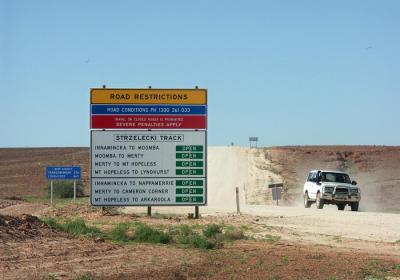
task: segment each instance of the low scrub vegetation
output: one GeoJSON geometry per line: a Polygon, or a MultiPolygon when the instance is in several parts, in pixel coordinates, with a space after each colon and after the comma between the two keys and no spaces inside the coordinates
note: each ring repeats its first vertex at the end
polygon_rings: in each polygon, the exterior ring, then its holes
{"type": "Polygon", "coordinates": [[[203,231],[204,236],[208,237],[209,238],[216,238],[217,236],[218,235],[222,233],[222,229],[220,225],[215,224],[211,224],[207,226],[203,231]]]}
{"type": "Polygon", "coordinates": [[[67,220],[63,223],[61,223],[54,218],[46,218],[42,219],[42,221],[51,227],[65,232],[76,237],[81,237],[79,236],[86,237],[104,237],[104,233],[102,231],[95,227],[87,226],[84,220],[80,218],[73,219],[71,220],[67,220]]]}
{"type": "Polygon", "coordinates": [[[131,240],[127,232],[129,228],[129,225],[126,223],[121,223],[117,225],[111,230],[111,240],[118,243],[126,243],[130,241],[131,240]]]}
{"type": "Polygon", "coordinates": [[[224,239],[229,241],[233,241],[238,240],[245,239],[246,237],[242,229],[241,228],[237,228],[232,226],[229,226],[225,228],[224,233],[224,239]]]}
{"type": "Polygon", "coordinates": [[[265,241],[269,243],[275,243],[279,241],[280,240],[280,236],[276,236],[268,234],[266,234],[263,239],[265,241]]]}
{"type": "Polygon", "coordinates": [[[171,235],[160,230],[141,223],[138,223],[135,228],[135,232],[133,236],[133,240],[137,242],[154,243],[160,243],[165,244],[169,243],[172,239],[171,235]]]}
{"type": "Polygon", "coordinates": [[[119,243],[141,243],[164,244],[176,244],[185,248],[213,249],[222,247],[224,241],[232,241],[246,238],[242,230],[231,226],[225,228],[216,224],[211,224],[207,226],[189,225],[184,224],[176,226],[170,226],[166,228],[151,226],[139,222],[131,223],[120,223],[116,225],[109,231],[103,231],[96,227],[86,225],[85,221],[79,218],[75,219],[62,220],[58,220],[54,218],[42,218],[42,221],[50,227],[67,233],[76,237],[95,238],[103,238],[112,242],[119,243]]]}

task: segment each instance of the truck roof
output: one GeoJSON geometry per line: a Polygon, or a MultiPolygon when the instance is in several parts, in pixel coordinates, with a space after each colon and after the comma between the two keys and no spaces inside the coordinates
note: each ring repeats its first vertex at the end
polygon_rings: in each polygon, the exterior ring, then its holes
{"type": "Polygon", "coordinates": [[[327,172],[338,173],[347,174],[347,172],[345,172],[337,170],[312,170],[309,172],[316,172],[320,171],[323,172],[327,172]]]}

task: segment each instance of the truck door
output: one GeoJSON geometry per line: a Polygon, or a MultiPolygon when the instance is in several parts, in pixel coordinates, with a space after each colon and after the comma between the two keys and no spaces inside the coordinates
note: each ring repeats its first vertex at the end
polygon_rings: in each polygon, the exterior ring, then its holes
{"type": "Polygon", "coordinates": [[[306,183],[308,184],[307,187],[309,191],[309,198],[314,199],[316,199],[316,192],[317,172],[312,172],[310,176],[309,177],[309,181],[306,183]]]}

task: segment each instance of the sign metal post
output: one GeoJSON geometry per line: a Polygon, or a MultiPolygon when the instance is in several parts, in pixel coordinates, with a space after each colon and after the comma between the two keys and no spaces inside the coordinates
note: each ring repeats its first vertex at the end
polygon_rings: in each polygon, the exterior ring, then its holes
{"type": "Polygon", "coordinates": [[[53,180],[50,181],[50,187],[51,185],[50,190],[51,188],[50,193],[51,191],[50,198],[50,204],[53,205],[53,180]]]}
{"type": "Polygon", "coordinates": [[[76,180],[74,180],[74,202],[76,202],[76,180]]]}

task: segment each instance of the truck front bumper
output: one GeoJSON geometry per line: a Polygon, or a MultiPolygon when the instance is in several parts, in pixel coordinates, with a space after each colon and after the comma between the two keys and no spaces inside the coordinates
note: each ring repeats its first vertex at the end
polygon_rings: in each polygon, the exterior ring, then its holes
{"type": "Polygon", "coordinates": [[[344,203],[351,202],[358,202],[362,199],[361,198],[360,194],[350,194],[352,195],[344,194],[336,194],[324,193],[322,196],[322,197],[325,201],[340,202],[346,202],[344,203]]]}

